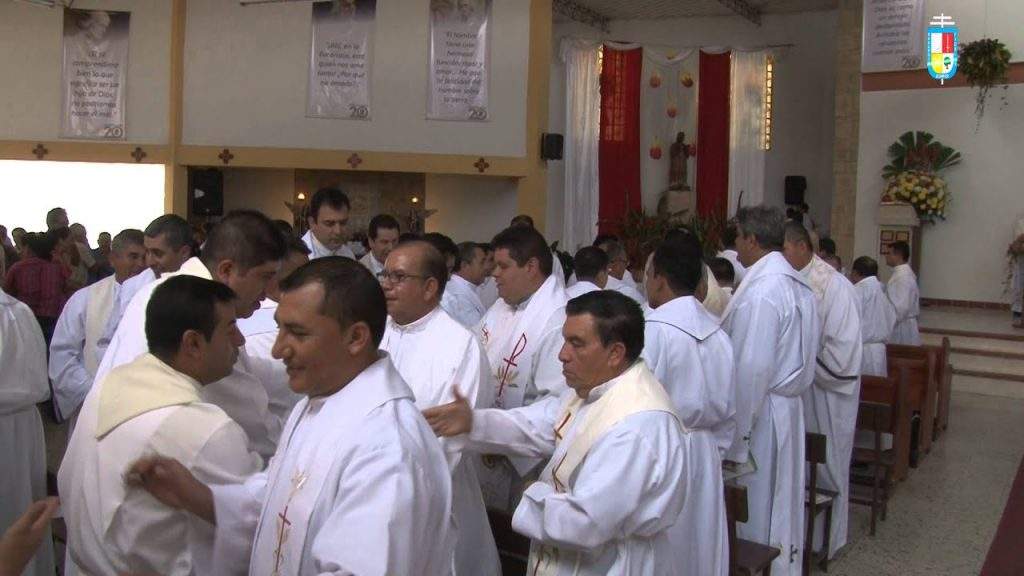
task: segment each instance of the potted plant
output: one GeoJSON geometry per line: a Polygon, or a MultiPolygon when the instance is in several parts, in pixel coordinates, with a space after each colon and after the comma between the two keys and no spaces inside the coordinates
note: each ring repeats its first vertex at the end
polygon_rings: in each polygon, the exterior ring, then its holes
{"type": "MultiPolygon", "coordinates": [[[[996,39],[983,38],[960,46],[960,51],[958,68],[962,71],[969,85],[977,88],[975,116],[977,120],[977,128],[984,113],[986,101],[990,91],[996,84],[1002,84],[1005,90],[1006,86],[1011,54],[1004,44],[996,39]]],[[[1003,95],[1003,105],[1007,100],[1003,95]]]]}
{"type": "Polygon", "coordinates": [[[887,182],[881,198],[883,203],[905,203],[913,206],[920,221],[933,223],[938,219],[944,220],[951,198],[945,179],[939,173],[959,163],[961,159],[960,153],[936,140],[932,134],[921,131],[908,131],[902,135],[889,148],[890,163],[883,168],[882,176],[887,182]]]}

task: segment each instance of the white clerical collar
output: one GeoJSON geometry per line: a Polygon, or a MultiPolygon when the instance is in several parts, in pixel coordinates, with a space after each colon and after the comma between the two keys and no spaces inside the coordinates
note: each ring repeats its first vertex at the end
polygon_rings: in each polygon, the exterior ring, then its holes
{"type": "Polygon", "coordinates": [[[336,250],[332,250],[328,248],[322,243],[321,243],[311,229],[308,233],[312,243],[314,256],[346,256],[343,252],[346,246],[344,243],[336,250]]]}
{"type": "Polygon", "coordinates": [[[441,309],[440,306],[437,306],[420,318],[408,324],[404,325],[398,324],[390,315],[388,318],[389,323],[399,332],[408,333],[418,332],[424,330],[433,318],[438,314],[441,309]]]}

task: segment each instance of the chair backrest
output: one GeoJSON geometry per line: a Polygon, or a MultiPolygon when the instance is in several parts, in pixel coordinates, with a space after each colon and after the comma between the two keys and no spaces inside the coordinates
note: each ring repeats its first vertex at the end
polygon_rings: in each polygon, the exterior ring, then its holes
{"type": "Polygon", "coordinates": [[[855,430],[872,432],[879,435],[890,431],[894,425],[894,415],[895,413],[893,404],[861,400],[859,406],[855,430]]]}
{"type": "Polygon", "coordinates": [[[729,573],[733,574],[737,565],[737,541],[736,522],[746,522],[748,519],[747,496],[746,488],[728,481],[724,485],[724,497],[726,506],[727,526],[727,533],[729,549],[729,573]]]}
{"type": "Polygon", "coordinates": [[[898,371],[885,378],[867,375],[862,375],[861,382],[860,409],[858,413],[856,430],[873,430],[871,422],[874,421],[876,409],[871,407],[887,407],[888,417],[877,421],[881,432],[895,434],[897,423],[896,416],[899,412],[901,407],[901,397],[906,403],[906,383],[900,379],[898,371]],[[864,406],[868,404],[868,412],[864,411],[864,406]]]}
{"type": "Polygon", "coordinates": [[[805,457],[806,461],[815,464],[825,463],[827,460],[827,437],[822,434],[809,432],[805,434],[805,457]]]}

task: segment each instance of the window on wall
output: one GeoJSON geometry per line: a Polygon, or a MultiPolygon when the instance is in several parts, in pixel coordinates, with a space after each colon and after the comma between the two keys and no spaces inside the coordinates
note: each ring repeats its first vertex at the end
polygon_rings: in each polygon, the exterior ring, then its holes
{"type": "Polygon", "coordinates": [[[764,96],[765,100],[764,111],[764,150],[771,150],[772,134],[773,93],[773,84],[774,60],[773,56],[769,55],[766,57],[765,70],[765,85],[764,96]]]}
{"type": "Polygon", "coordinates": [[[0,212],[0,223],[10,231],[19,226],[29,232],[46,230],[45,215],[50,209],[58,206],[66,209],[71,223],[79,222],[86,227],[90,243],[95,247],[97,236],[104,231],[113,235],[126,228],[144,229],[152,219],[164,213],[164,165],[0,160],[0,192],[3,196],[3,208],[0,212]]]}

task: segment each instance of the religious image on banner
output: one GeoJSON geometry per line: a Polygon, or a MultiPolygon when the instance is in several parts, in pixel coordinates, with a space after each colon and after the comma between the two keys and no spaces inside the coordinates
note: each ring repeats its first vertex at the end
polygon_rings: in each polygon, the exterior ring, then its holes
{"type": "Polygon", "coordinates": [[[376,0],[336,0],[314,2],[312,6],[312,43],[308,79],[308,92],[307,117],[371,120],[369,90],[372,37],[375,19],[376,0]]]}
{"type": "Polygon", "coordinates": [[[490,43],[489,34],[492,0],[430,0],[430,51],[428,105],[427,118],[436,120],[487,121],[489,117],[489,94],[490,43]]]}
{"type": "Polygon", "coordinates": [[[125,140],[125,91],[128,61],[130,12],[65,9],[63,25],[63,58],[61,83],[62,101],[61,138],[119,140],[125,140]]]}
{"type": "Polygon", "coordinates": [[[687,50],[670,57],[653,49],[645,49],[642,64],[640,118],[642,198],[645,211],[686,219],[695,212],[696,195],[694,191],[697,117],[697,80],[699,68],[698,50],[687,50]]]}

